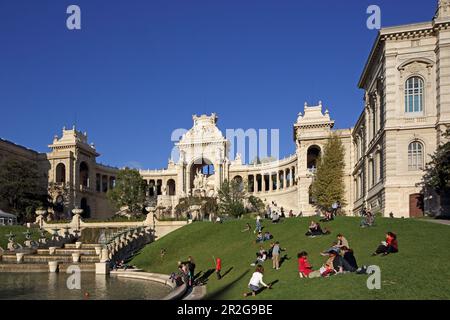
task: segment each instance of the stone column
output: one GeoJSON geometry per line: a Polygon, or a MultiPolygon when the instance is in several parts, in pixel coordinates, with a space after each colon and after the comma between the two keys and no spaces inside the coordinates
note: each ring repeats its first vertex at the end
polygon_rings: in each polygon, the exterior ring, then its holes
{"type": "Polygon", "coordinates": [[[283,180],[283,188],[286,189],[287,189],[287,171],[285,168],[283,171],[284,182],[283,180]]]}
{"type": "Polygon", "coordinates": [[[261,191],[264,192],[266,191],[265,175],[266,174],[263,174],[265,173],[261,174],[262,180],[261,178],[262,186],[261,191]]]}

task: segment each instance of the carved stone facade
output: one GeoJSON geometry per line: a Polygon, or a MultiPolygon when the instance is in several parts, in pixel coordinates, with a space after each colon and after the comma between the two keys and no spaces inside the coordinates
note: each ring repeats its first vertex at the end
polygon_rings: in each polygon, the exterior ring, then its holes
{"type": "MultiPolygon", "coordinates": [[[[190,195],[214,196],[225,180],[235,179],[248,185],[248,192],[268,202],[274,201],[287,212],[291,210],[304,215],[315,214],[309,191],[315,172],[316,162],[330,133],[334,132],[341,137],[346,151],[345,160],[346,212],[357,214],[363,207],[367,207],[386,216],[392,212],[395,217],[419,216],[425,212],[440,214],[441,200],[434,194],[424,194],[418,184],[421,180],[424,164],[430,160],[430,155],[443,140],[442,134],[450,123],[450,0],[440,0],[436,14],[431,22],[385,28],[380,31],[359,82],[359,87],[364,90],[364,108],[354,128],[333,130],[334,122],[320,102],[317,106],[305,106],[293,126],[296,149],[292,156],[268,163],[249,165],[243,164],[240,155],[233,159],[229,159],[230,144],[218,128],[216,115],[193,115],[193,128],[186,132],[175,146],[179,154],[178,158],[169,160],[166,170],[140,170],[141,175],[148,185],[148,196],[156,198],[159,206],[174,208],[180,198],[190,195]]],[[[37,162],[42,172],[42,185],[50,183],[65,184],[69,190],[69,211],[75,206],[81,206],[95,217],[109,217],[113,212],[106,199],[106,191],[114,186],[118,169],[99,164],[95,161],[99,155],[93,145],[88,143],[87,136],[74,128],[70,130],[64,129],[61,138],[56,137],[50,147],[51,153],[41,154],[0,139],[0,158],[14,157],[37,162]]]]}

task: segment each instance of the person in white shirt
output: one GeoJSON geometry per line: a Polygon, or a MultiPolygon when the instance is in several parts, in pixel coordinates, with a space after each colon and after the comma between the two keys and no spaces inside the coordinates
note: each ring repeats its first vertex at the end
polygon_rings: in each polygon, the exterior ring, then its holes
{"type": "Polygon", "coordinates": [[[261,266],[257,266],[255,271],[252,276],[249,282],[248,287],[251,291],[251,293],[244,293],[244,297],[246,297],[250,295],[256,296],[256,292],[260,290],[261,285],[265,287],[270,289],[271,287],[272,286],[266,284],[263,282],[263,278],[264,268],[261,266]]]}

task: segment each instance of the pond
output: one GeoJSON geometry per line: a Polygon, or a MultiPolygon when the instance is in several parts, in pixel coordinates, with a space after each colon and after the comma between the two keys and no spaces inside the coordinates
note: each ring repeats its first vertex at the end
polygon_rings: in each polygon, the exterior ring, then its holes
{"type": "Polygon", "coordinates": [[[159,300],[166,296],[172,289],[158,282],[143,280],[118,278],[114,276],[96,275],[92,273],[81,273],[81,289],[68,289],[67,282],[69,278],[70,274],[58,273],[0,273],[0,300],[4,299],[13,300],[159,300]]]}

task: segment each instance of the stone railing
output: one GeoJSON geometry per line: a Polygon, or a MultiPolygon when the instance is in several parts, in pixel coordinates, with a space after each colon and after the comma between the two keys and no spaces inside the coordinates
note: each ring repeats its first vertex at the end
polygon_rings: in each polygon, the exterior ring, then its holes
{"type": "Polygon", "coordinates": [[[155,208],[147,208],[148,213],[146,219],[143,221],[108,222],[87,222],[82,220],[81,215],[83,211],[82,209],[74,209],[72,220],[68,223],[46,223],[44,216],[46,212],[45,210],[40,210],[36,211],[37,218],[35,223],[39,225],[39,227],[49,232],[53,230],[59,229],[62,236],[63,234],[63,230],[70,230],[69,233],[76,234],[82,232],[82,230],[92,228],[101,228],[122,229],[131,228],[148,227],[154,230],[155,241],[156,240],[171,232],[184,226],[190,222],[186,221],[159,221],[153,217],[156,210],[155,208]]]}

